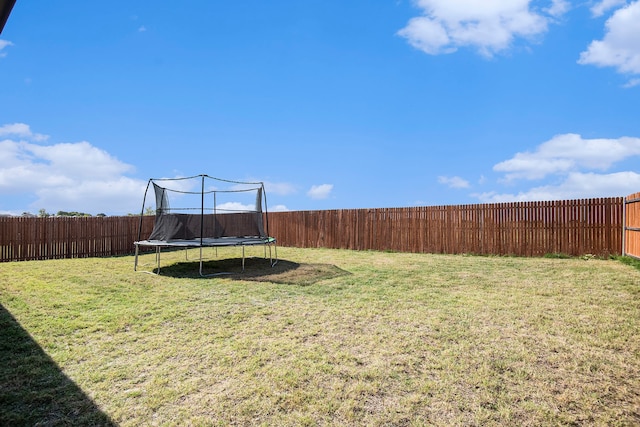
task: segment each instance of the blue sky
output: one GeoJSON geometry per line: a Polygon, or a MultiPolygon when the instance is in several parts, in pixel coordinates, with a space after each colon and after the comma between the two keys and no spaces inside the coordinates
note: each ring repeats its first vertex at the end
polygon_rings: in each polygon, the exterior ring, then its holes
{"type": "Polygon", "coordinates": [[[640,1],[608,0],[368,0],[122,1],[98,2],[79,0],[29,2],[18,0],[0,38],[0,213],[75,211],[113,215],[139,212],[147,179],[203,174],[233,180],[265,181],[270,210],[304,210],[461,204],[624,196],[640,190],[640,1]]]}

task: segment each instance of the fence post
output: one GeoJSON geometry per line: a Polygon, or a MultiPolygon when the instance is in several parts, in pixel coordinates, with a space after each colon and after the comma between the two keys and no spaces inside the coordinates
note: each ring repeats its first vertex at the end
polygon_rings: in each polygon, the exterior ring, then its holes
{"type": "Polygon", "coordinates": [[[622,256],[626,256],[626,236],[627,228],[626,219],[627,211],[626,213],[627,207],[627,197],[623,197],[622,228],[622,256]]]}

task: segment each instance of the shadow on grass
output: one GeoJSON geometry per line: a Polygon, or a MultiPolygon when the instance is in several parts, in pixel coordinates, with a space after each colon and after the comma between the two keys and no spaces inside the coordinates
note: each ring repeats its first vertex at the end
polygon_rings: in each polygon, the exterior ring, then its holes
{"type": "MultiPolygon", "coordinates": [[[[311,285],[322,280],[329,279],[352,274],[336,266],[328,264],[298,263],[285,260],[280,260],[272,267],[268,259],[260,258],[246,258],[245,263],[245,270],[242,272],[242,258],[230,258],[229,259],[211,260],[203,262],[203,275],[219,274],[217,277],[246,281],[267,282],[282,284],[305,286],[311,285]]],[[[179,278],[199,278],[199,261],[189,261],[176,263],[161,268],[160,275],[179,278]]]]}
{"type": "Polygon", "coordinates": [[[73,381],[66,376],[56,364],[20,325],[14,317],[0,304],[0,425],[15,426],[32,426],[36,425],[49,426],[74,425],[117,426],[105,413],[103,413],[96,405],[73,381]]]}

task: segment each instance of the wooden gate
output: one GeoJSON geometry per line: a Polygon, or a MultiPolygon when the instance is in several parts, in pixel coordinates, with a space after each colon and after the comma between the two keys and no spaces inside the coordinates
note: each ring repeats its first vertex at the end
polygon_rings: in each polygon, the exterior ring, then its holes
{"type": "Polygon", "coordinates": [[[631,256],[636,258],[640,258],[640,192],[626,197],[624,203],[624,230],[623,251],[623,255],[631,256]]]}

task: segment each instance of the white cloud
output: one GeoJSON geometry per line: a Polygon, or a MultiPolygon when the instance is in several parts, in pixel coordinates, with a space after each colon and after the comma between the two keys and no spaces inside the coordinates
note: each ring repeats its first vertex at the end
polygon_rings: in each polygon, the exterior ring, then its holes
{"type": "Polygon", "coordinates": [[[32,154],[36,158],[47,163],[49,169],[58,172],[71,176],[83,176],[90,177],[94,179],[107,178],[133,171],[133,166],[121,162],[105,151],[96,147],[85,141],[75,143],[61,143],[48,146],[44,146],[32,144],[24,144],[24,148],[32,154]]]}
{"type": "Polygon", "coordinates": [[[507,181],[518,179],[541,179],[551,174],[564,174],[581,169],[602,170],[607,170],[615,163],[629,157],[640,155],[640,138],[623,137],[616,139],[583,139],[579,134],[563,134],[555,136],[550,140],[542,144],[533,152],[526,152],[518,153],[511,159],[496,164],[493,169],[498,172],[505,172],[507,181]]]}
{"type": "Polygon", "coordinates": [[[640,173],[633,171],[619,171],[605,173],[617,163],[632,157],[640,156],[640,138],[624,137],[613,139],[583,139],[579,134],[562,134],[554,137],[538,146],[534,151],[518,153],[510,159],[495,165],[493,170],[505,173],[505,182],[515,185],[517,179],[540,180],[553,175],[553,180],[529,189],[525,189],[515,193],[493,191],[471,195],[486,203],[571,199],[623,196],[636,192],[640,185],[640,173]]]}
{"type": "Polygon", "coordinates": [[[587,50],[581,53],[578,63],[607,67],[614,67],[621,73],[640,74],[640,24],[640,1],[636,1],[615,11],[613,15],[606,21],[606,32],[603,39],[592,41],[587,50]]]}
{"type": "Polygon", "coordinates": [[[5,50],[3,49],[9,46],[12,46],[13,44],[12,42],[5,40],[0,40],[0,58],[6,57],[7,53],[2,51],[5,50]]]}
{"type": "Polygon", "coordinates": [[[470,187],[470,183],[466,180],[462,178],[457,176],[450,177],[442,176],[438,176],[438,183],[445,185],[451,188],[461,189],[470,187]]]}
{"type": "Polygon", "coordinates": [[[289,211],[289,210],[286,205],[285,205],[280,204],[273,207],[269,208],[269,211],[272,212],[282,212],[289,211]]]}
{"type": "Polygon", "coordinates": [[[625,88],[629,88],[634,87],[640,85],[640,78],[630,79],[625,85],[622,86],[625,88]]]}
{"type": "Polygon", "coordinates": [[[56,185],[47,185],[35,190],[37,200],[31,205],[36,210],[43,206],[51,214],[61,210],[68,211],[79,211],[93,214],[102,213],[121,215],[140,212],[142,197],[146,183],[136,179],[120,176],[105,180],[93,180],[89,177],[82,177],[68,178],[56,185]]]}
{"type": "Polygon", "coordinates": [[[313,199],[326,199],[330,194],[333,188],[333,184],[322,184],[320,185],[313,185],[307,193],[308,196],[313,199]]]}
{"type": "Polygon", "coordinates": [[[267,194],[286,195],[293,194],[297,191],[295,186],[289,183],[281,183],[265,181],[264,183],[267,194]]]}
{"type": "Polygon", "coordinates": [[[475,47],[482,55],[490,57],[511,47],[515,38],[533,39],[547,31],[548,23],[568,10],[570,4],[565,0],[546,0],[548,7],[538,10],[531,5],[532,0],[416,0],[416,4],[422,11],[422,16],[413,18],[397,34],[407,39],[410,44],[428,54],[434,55],[453,52],[462,47],[475,47]]]}
{"type": "Polygon", "coordinates": [[[257,207],[253,204],[245,204],[238,202],[225,202],[215,207],[221,211],[235,212],[252,211],[257,207]]]}
{"type": "Polygon", "coordinates": [[[594,5],[590,8],[591,12],[594,17],[599,17],[603,15],[612,9],[625,4],[627,0],[602,0],[594,5]]]}
{"type": "Polygon", "coordinates": [[[568,12],[571,7],[569,1],[563,0],[552,0],[551,6],[544,10],[549,14],[554,17],[558,17],[563,15],[568,12]]]}
{"type": "Polygon", "coordinates": [[[11,136],[18,137],[40,142],[48,139],[48,135],[33,133],[28,125],[23,123],[13,123],[0,126],[0,137],[6,137],[11,136]]]}
{"type": "Polygon", "coordinates": [[[60,210],[92,213],[123,214],[139,211],[146,182],[127,177],[124,174],[133,171],[133,167],[117,159],[105,151],[85,142],[42,145],[37,142],[45,140],[46,136],[32,132],[28,125],[19,123],[0,126],[0,136],[14,136],[22,139],[8,138],[0,141],[0,197],[2,211],[14,210],[23,211],[43,208],[54,213],[60,210]],[[29,206],[7,206],[10,195],[21,196],[28,196],[32,201],[29,206]],[[33,142],[23,140],[30,138],[33,142]]]}
{"type": "Polygon", "coordinates": [[[606,174],[586,173],[576,172],[570,173],[563,181],[556,185],[546,185],[537,187],[515,194],[491,192],[472,195],[484,203],[496,203],[522,201],[535,201],[576,199],[624,196],[634,193],[640,186],[640,174],[631,171],[606,174]]]}

